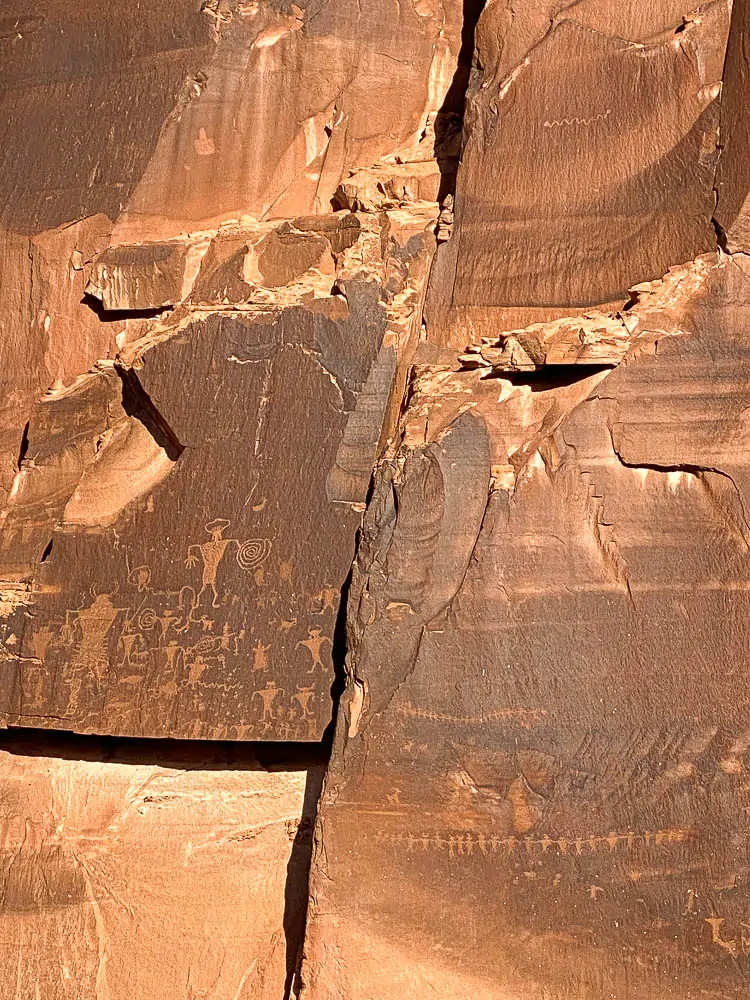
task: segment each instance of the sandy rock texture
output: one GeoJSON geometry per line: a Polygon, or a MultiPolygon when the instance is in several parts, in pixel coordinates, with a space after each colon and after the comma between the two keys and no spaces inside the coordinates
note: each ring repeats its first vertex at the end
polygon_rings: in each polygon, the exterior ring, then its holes
{"type": "Polygon", "coordinates": [[[741,1000],[750,974],[748,874],[750,448],[749,0],[355,0],[180,0],[78,4],[7,0],[0,14],[0,672],[0,780],[2,981],[13,1000],[112,1000],[156,995],[194,1000],[424,1000],[741,1000]]]}
{"type": "Polygon", "coordinates": [[[3,891],[0,897],[0,960],[3,997],[43,997],[47,1000],[166,997],[265,998],[280,998],[293,980],[305,910],[304,873],[311,844],[312,820],[321,768],[289,772],[264,768],[247,753],[231,759],[196,759],[175,751],[159,750],[160,763],[145,763],[124,744],[78,742],[59,755],[59,743],[39,747],[24,741],[0,752],[0,837],[3,891]]]}

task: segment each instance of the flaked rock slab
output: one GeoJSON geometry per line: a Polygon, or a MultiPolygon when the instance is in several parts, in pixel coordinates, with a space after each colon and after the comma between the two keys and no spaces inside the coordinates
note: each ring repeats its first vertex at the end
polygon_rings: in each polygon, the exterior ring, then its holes
{"type": "MultiPolygon", "coordinates": [[[[428,309],[428,334],[435,343],[461,347],[469,337],[476,339],[601,306],[623,306],[633,283],[659,278],[669,267],[716,248],[714,176],[720,149],[720,93],[730,9],[725,0],[715,0],[691,18],[673,9],[673,27],[643,38],[644,17],[612,14],[608,4],[540,5],[536,24],[529,11],[514,19],[504,3],[490,4],[476,30],[480,71],[469,94],[464,147],[457,183],[453,237],[441,247],[433,274],[428,309]]],[[[662,18],[646,17],[655,26],[662,18]]]]}
{"type": "Polygon", "coordinates": [[[311,812],[320,778],[319,770],[269,771],[248,760],[240,763],[163,756],[161,763],[145,763],[133,752],[115,753],[88,743],[72,754],[58,755],[54,749],[0,750],[0,776],[3,788],[0,827],[3,891],[0,903],[0,977],[11,993],[64,1000],[145,1000],[157,994],[166,1000],[210,994],[220,1000],[246,996],[278,1000],[293,976],[306,903],[305,868],[311,840],[311,812]]]}
{"type": "Polygon", "coordinates": [[[744,260],[721,258],[686,299],[673,329],[635,346],[615,369],[538,380],[425,367],[412,390],[402,452],[380,468],[365,523],[350,597],[350,676],[319,819],[304,977],[308,1000],[369,993],[382,998],[421,997],[435,991],[453,1000],[505,996],[740,996],[745,992],[748,821],[746,783],[750,690],[744,666],[750,636],[747,411],[750,402],[747,330],[750,290],[744,260]]]}

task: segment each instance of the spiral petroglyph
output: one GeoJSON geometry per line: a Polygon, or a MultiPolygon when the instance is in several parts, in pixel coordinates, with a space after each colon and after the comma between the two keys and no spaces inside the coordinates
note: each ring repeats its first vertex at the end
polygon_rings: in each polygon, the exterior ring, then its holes
{"type": "Polygon", "coordinates": [[[266,539],[247,539],[239,544],[236,555],[236,560],[241,569],[246,571],[250,571],[260,566],[268,557],[270,553],[272,545],[270,540],[266,539]]]}

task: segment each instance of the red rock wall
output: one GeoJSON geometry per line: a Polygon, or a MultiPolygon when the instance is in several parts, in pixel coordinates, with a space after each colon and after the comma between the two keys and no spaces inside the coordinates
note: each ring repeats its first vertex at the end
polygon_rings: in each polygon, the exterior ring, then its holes
{"type": "Polygon", "coordinates": [[[748,4],[743,0],[658,0],[647,6],[603,0],[387,0],[69,4],[6,4],[0,16],[0,379],[0,828],[0,964],[8,998],[139,1000],[156,995],[194,1000],[420,998],[433,992],[451,1000],[737,1000],[747,994],[748,748],[748,408],[748,4]]]}

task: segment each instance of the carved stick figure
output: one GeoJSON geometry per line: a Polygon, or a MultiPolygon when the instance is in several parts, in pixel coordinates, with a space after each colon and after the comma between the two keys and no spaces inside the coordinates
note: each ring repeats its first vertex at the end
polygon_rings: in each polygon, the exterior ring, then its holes
{"type": "Polygon", "coordinates": [[[321,635],[321,628],[308,628],[308,639],[299,641],[294,648],[304,647],[308,649],[312,658],[312,665],[307,673],[313,673],[318,666],[325,673],[327,669],[321,658],[322,647],[326,643],[332,644],[328,637],[321,635]]]}
{"type": "Polygon", "coordinates": [[[267,654],[270,646],[263,644],[259,638],[253,650],[253,672],[261,672],[267,670],[269,664],[267,654]]]}
{"type": "Polygon", "coordinates": [[[197,557],[194,553],[195,549],[199,552],[203,563],[202,585],[195,602],[199,603],[204,591],[210,588],[213,595],[212,602],[213,607],[219,606],[216,582],[218,567],[231,540],[223,538],[223,533],[229,526],[230,522],[225,519],[218,518],[205,525],[205,530],[211,535],[211,541],[189,545],[185,566],[192,567],[197,561],[197,557]]]}
{"type": "Polygon", "coordinates": [[[309,705],[315,689],[312,687],[298,687],[296,693],[291,697],[291,702],[297,702],[300,707],[302,715],[302,719],[306,719],[312,715],[309,705]]]}
{"type": "Polygon", "coordinates": [[[263,711],[262,722],[268,722],[273,721],[275,717],[273,710],[273,704],[277,696],[284,693],[283,689],[277,687],[274,681],[270,680],[266,688],[258,690],[253,693],[253,698],[260,697],[263,704],[263,711]]]}

